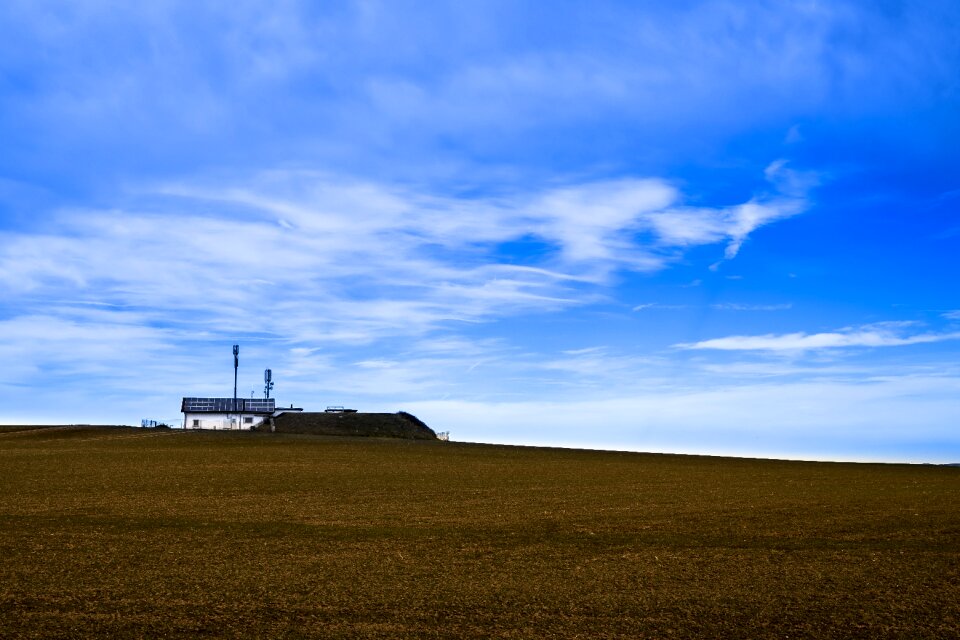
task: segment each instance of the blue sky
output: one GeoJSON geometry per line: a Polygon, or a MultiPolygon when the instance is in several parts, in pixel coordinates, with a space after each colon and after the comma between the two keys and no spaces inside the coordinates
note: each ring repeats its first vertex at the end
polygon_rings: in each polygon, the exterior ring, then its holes
{"type": "Polygon", "coordinates": [[[954,2],[389,2],[77,3],[12,1],[0,13],[0,423],[139,422],[140,418],[177,419],[180,396],[232,394],[232,343],[241,344],[240,394],[262,394],[262,370],[273,368],[278,402],[318,410],[340,404],[367,410],[408,410],[457,440],[833,460],[960,461],[960,5],[954,2]]]}

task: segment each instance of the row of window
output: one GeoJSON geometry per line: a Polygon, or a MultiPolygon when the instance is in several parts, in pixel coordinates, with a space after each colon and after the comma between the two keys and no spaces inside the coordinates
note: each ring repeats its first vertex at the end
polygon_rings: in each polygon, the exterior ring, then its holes
{"type": "MultiPolygon", "coordinates": [[[[254,418],[250,416],[244,416],[243,419],[243,423],[247,425],[252,425],[254,421],[254,418]]],[[[192,419],[192,428],[201,428],[201,419],[192,419]]],[[[231,426],[237,422],[235,420],[231,420],[231,426]]]]}

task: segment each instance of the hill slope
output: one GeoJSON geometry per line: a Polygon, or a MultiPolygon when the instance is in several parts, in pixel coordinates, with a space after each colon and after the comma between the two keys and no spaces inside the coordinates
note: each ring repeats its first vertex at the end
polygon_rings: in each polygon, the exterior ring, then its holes
{"type": "Polygon", "coordinates": [[[960,638],[960,469],[942,466],[809,463],[515,447],[393,438],[319,437],[239,431],[72,427],[0,435],[0,638],[435,638],[607,638],[960,638]]]}
{"type": "MultiPolygon", "coordinates": [[[[390,413],[326,413],[288,412],[274,418],[274,432],[279,433],[308,434],[317,435],[387,437],[420,440],[437,440],[436,433],[416,417],[406,412],[390,413]]],[[[257,431],[270,431],[270,424],[266,422],[258,426],[257,431]]]]}

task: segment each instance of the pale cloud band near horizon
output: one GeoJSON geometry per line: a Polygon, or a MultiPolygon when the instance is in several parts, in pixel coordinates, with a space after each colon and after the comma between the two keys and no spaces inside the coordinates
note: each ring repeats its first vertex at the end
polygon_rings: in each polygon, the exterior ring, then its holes
{"type": "Polygon", "coordinates": [[[845,329],[833,332],[811,333],[798,332],[783,334],[770,334],[750,336],[740,335],[705,340],[693,343],[681,343],[673,346],[678,349],[695,350],[799,352],[829,349],[881,347],[901,346],[930,343],[960,339],[960,332],[924,333],[904,333],[904,326],[912,323],[890,322],[845,329]]]}

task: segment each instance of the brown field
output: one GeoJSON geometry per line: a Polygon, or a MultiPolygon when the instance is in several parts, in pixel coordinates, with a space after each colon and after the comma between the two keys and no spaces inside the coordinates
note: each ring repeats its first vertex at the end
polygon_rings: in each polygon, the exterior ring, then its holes
{"type": "Polygon", "coordinates": [[[789,637],[960,638],[960,467],[807,463],[291,435],[79,427],[16,431],[0,427],[0,637],[334,637],[551,638],[789,637]]]}

